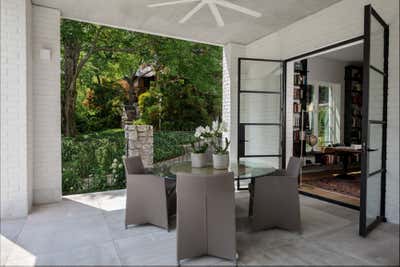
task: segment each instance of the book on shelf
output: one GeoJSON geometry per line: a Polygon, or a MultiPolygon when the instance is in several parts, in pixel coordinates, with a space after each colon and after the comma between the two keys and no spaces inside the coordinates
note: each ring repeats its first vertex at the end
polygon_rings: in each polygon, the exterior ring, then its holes
{"type": "Polygon", "coordinates": [[[301,111],[301,104],[295,102],[294,104],[293,102],[293,112],[296,113],[300,113],[301,111]]]}
{"type": "Polygon", "coordinates": [[[301,98],[301,89],[299,87],[295,87],[294,90],[294,99],[296,100],[300,100],[301,98]]]}

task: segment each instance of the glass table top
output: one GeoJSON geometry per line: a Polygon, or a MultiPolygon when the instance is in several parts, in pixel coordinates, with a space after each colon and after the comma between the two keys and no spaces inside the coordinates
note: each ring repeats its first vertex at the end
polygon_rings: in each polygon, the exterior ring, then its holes
{"type": "Polygon", "coordinates": [[[234,173],[234,178],[237,180],[243,180],[255,178],[269,175],[275,171],[275,168],[267,167],[253,164],[235,163],[231,163],[227,170],[217,170],[212,167],[212,164],[202,168],[198,168],[192,167],[190,161],[181,162],[172,164],[168,166],[166,165],[156,165],[149,171],[154,174],[165,178],[166,179],[176,179],[176,174],[179,173],[200,174],[207,175],[222,173],[229,171],[234,173]]]}

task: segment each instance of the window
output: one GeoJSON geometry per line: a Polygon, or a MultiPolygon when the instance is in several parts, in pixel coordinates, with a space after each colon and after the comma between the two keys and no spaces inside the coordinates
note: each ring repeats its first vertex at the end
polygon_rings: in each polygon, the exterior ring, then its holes
{"type": "MultiPolygon", "coordinates": [[[[341,85],[339,84],[329,83],[316,81],[314,82],[310,82],[309,91],[310,98],[308,102],[308,109],[310,121],[310,130],[314,135],[318,137],[318,147],[340,143],[340,135],[341,131],[340,127],[341,123],[341,118],[340,114],[341,106],[341,85]]],[[[311,147],[306,150],[312,150],[311,147]]]]}

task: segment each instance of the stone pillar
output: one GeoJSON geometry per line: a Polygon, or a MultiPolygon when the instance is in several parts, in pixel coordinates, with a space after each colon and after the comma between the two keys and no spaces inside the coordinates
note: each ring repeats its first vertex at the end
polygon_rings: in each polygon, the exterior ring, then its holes
{"type": "Polygon", "coordinates": [[[126,150],[126,154],[129,158],[129,156],[141,156],[142,160],[145,167],[152,167],[153,163],[153,127],[149,125],[126,125],[125,128],[126,150]]]}

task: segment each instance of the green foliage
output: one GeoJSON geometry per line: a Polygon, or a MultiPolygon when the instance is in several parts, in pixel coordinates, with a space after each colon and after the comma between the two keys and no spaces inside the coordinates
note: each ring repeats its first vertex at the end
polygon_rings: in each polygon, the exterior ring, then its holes
{"type": "Polygon", "coordinates": [[[195,153],[205,153],[207,150],[209,145],[207,144],[209,143],[201,143],[200,140],[196,140],[196,141],[191,142],[192,152],[195,153]]]}
{"type": "Polygon", "coordinates": [[[228,149],[231,142],[227,139],[229,138],[225,138],[224,142],[219,142],[221,143],[216,142],[212,142],[212,145],[214,149],[214,154],[226,154],[228,153],[228,149]]]}
{"type": "MultiPolygon", "coordinates": [[[[79,135],[76,137],[63,137],[62,142],[62,185],[63,193],[67,194],[100,191],[114,189],[125,188],[125,176],[122,159],[125,152],[125,142],[124,131],[121,129],[113,129],[89,134],[79,135]]],[[[184,152],[182,145],[191,143],[194,137],[192,132],[154,132],[154,163],[182,155],[184,152]]]]}
{"type": "MultiPolygon", "coordinates": [[[[196,126],[208,124],[215,118],[220,117],[222,97],[222,48],[220,47],[134,32],[64,19],[61,25],[61,39],[63,59],[66,47],[80,47],[80,60],[90,51],[97,32],[101,29],[95,50],[80,72],[77,79],[77,94],[75,116],[77,123],[78,132],[83,133],[117,127],[120,120],[116,118],[121,115],[121,107],[126,99],[126,92],[118,89],[117,82],[133,75],[141,64],[152,65],[157,73],[156,80],[150,90],[139,97],[139,106],[142,114],[141,118],[145,123],[153,125],[155,129],[170,130],[193,130],[196,126]],[[88,89],[94,94],[91,105],[86,104],[88,89]]],[[[62,80],[65,81],[65,64],[62,60],[62,80]]],[[[62,86],[63,95],[65,85],[63,81],[62,86]]]]}
{"type": "Polygon", "coordinates": [[[149,91],[141,95],[139,99],[139,107],[143,121],[153,126],[157,129],[168,130],[193,130],[199,125],[209,124],[213,118],[220,116],[220,98],[216,92],[211,91],[201,90],[193,84],[190,80],[182,79],[172,79],[167,81],[163,81],[159,83],[159,87],[151,87],[149,91]]]}
{"type": "Polygon", "coordinates": [[[153,136],[154,148],[154,162],[158,162],[176,157],[184,154],[184,150],[182,146],[184,144],[189,144],[195,140],[192,132],[165,131],[156,131],[153,136]]]}
{"type": "Polygon", "coordinates": [[[76,115],[78,132],[90,132],[112,128],[116,128],[120,126],[121,118],[122,106],[125,100],[125,94],[123,88],[117,83],[109,81],[105,79],[99,80],[99,83],[92,84],[92,88],[86,90],[85,98],[82,102],[83,106],[79,110],[80,112],[76,115]]]}

